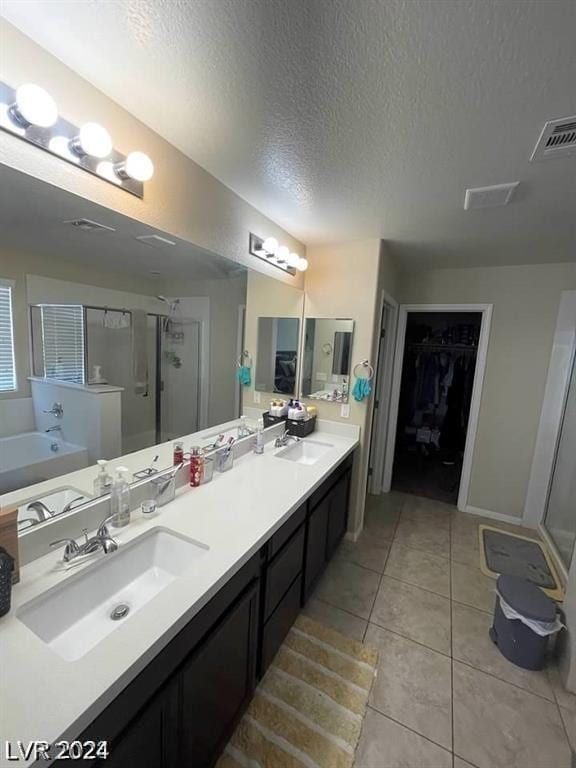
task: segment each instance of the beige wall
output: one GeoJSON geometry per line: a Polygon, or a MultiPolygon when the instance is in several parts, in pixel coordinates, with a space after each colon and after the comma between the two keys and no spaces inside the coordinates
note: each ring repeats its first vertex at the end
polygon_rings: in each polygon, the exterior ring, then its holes
{"type": "MultiPolygon", "coordinates": [[[[302,244],[102,93],[5,21],[0,18],[0,79],[14,87],[25,82],[38,82],[53,95],[63,117],[78,125],[90,120],[101,122],[111,132],[115,148],[125,153],[136,148],[149,154],[155,165],[155,174],[152,180],[146,183],[143,201],[92,175],[83,171],[4,132],[0,132],[0,162],[209,250],[245,264],[292,285],[302,286],[302,274],[291,277],[248,254],[248,240],[250,231],[265,237],[273,235],[292,250],[304,256],[305,248],[302,244]]],[[[163,95],[159,93],[159,109],[163,95]]]]}
{"type": "Polygon", "coordinates": [[[548,366],[561,291],[576,288],[576,264],[547,264],[509,267],[431,270],[401,275],[399,300],[403,303],[489,303],[494,304],[484,384],[473,460],[468,504],[478,508],[515,516],[522,516],[545,385],[548,366]]]}

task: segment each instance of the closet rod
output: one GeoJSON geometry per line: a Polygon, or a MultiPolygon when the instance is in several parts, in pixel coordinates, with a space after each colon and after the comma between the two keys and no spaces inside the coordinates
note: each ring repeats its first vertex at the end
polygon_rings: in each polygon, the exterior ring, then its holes
{"type": "Polygon", "coordinates": [[[410,348],[416,348],[420,350],[426,349],[447,351],[464,352],[477,352],[477,347],[471,345],[437,344],[432,344],[424,342],[409,342],[405,345],[410,348]]]}

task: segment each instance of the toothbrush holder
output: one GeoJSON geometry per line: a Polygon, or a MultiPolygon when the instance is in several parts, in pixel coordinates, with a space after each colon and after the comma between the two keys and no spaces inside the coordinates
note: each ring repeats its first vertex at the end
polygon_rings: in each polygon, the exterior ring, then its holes
{"type": "Polygon", "coordinates": [[[234,461],[234,457],[233,452],[230,448],[226,447],[220,449],[216,451],[216,467],[215,467],[218,472],[224,472],[229,470],[232,468],[234,461]]]}
{"type": "Polygon", "coordinates": [[[208,457],[204,457],[203,470],[201,484],[205,484],[209,482],[213,479],[214,466],[215,462],[212,458],[208,457]]]}

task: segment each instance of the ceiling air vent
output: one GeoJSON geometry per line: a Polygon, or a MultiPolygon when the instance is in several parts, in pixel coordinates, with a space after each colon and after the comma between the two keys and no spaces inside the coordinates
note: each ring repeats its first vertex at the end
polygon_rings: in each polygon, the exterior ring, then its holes
{"type": "Polygon", "coordinates": [[[539,139],[530,159],[532,161],[563,157],[576,156],[576,115],[570,117],[549,121],[545,124],[539,139]]]}
{"type": "Polygon", "coordinates": [[[63,221],[64,224],[69,225],[86,232],[95,231],[110,231],[115,232],[114,228],[105,225],[89,219],[83,218],[80,219],[63,221]]]}
{"type": "Polygon", "coordinates": [[[170,247],[177,244],[175,242],[163,237],[156,235],[146,235],[144,236],[137,236],[136,239],[142,243],[151,247],[163,248],[170,247]]]}
{"type": "Polygon", "coordinates": [[[514,192],[518,186],[519,182],[510,183],[467,189],[465,194],[464,209],[467,210],[478,208],[483,208],[503,206],[508,204],[514,192]]]}

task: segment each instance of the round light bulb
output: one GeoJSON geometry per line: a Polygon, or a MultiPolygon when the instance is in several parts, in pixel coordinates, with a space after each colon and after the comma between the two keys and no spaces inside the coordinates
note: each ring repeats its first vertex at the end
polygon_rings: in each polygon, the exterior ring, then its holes
{"type": "Polygon", "coordinates": [[[276,254],[277,260],[281,262],[286,262],[290,254],[289,249],[285,246],[280,246],[277,251],[276,254]]]}
{"type": "Polygon", "coordinates": [[[278,249],[279,245],[277,240],[273,237],[269,237],[264,240],[262,247],[268,253],[275,254],[278,249]]]}
{"type": "Polygon", "coordinates": [[[139,151],[135,151],[128,154],[124,166],[124,170],[127,176],[137,181],[144,182],[152,178],[154,171],[154,166],[152,160],[144,153],[139,151]]]}
{"type": "Polygon", "coordinates": [[[44,128],[48,128],[55,124],[58,118],[58,113],[56,104],[52,97],[42,88],[35,84],[25,84],[18,87],[16,91],[16,95],[15,110],[19,118],[28,125],[33,125],[44,128]]]}
{"type": "Polygon", "coordinates": [[[79,147],[84,154],[101,159],[107,157],[113,149],[112,140],[105,128],[97,123],[90,122],[85,124],[81,127],[77,142],[79,147]]]}
{"type": "Polygon", "coordinates": [[[297,266],[296,265],[297,270],[303,272],[307,270],[309,265],[308,261],[306,258],[302,257],[303,258],[299,258],[299,260],[297,266]]]}
{"type": "Polygon", "coordinates": [[[300,258],[298,254],[294,252],[291,252],[287,258],[287,262],[288,266],[293,268],[297,268],[300,258]]]}

